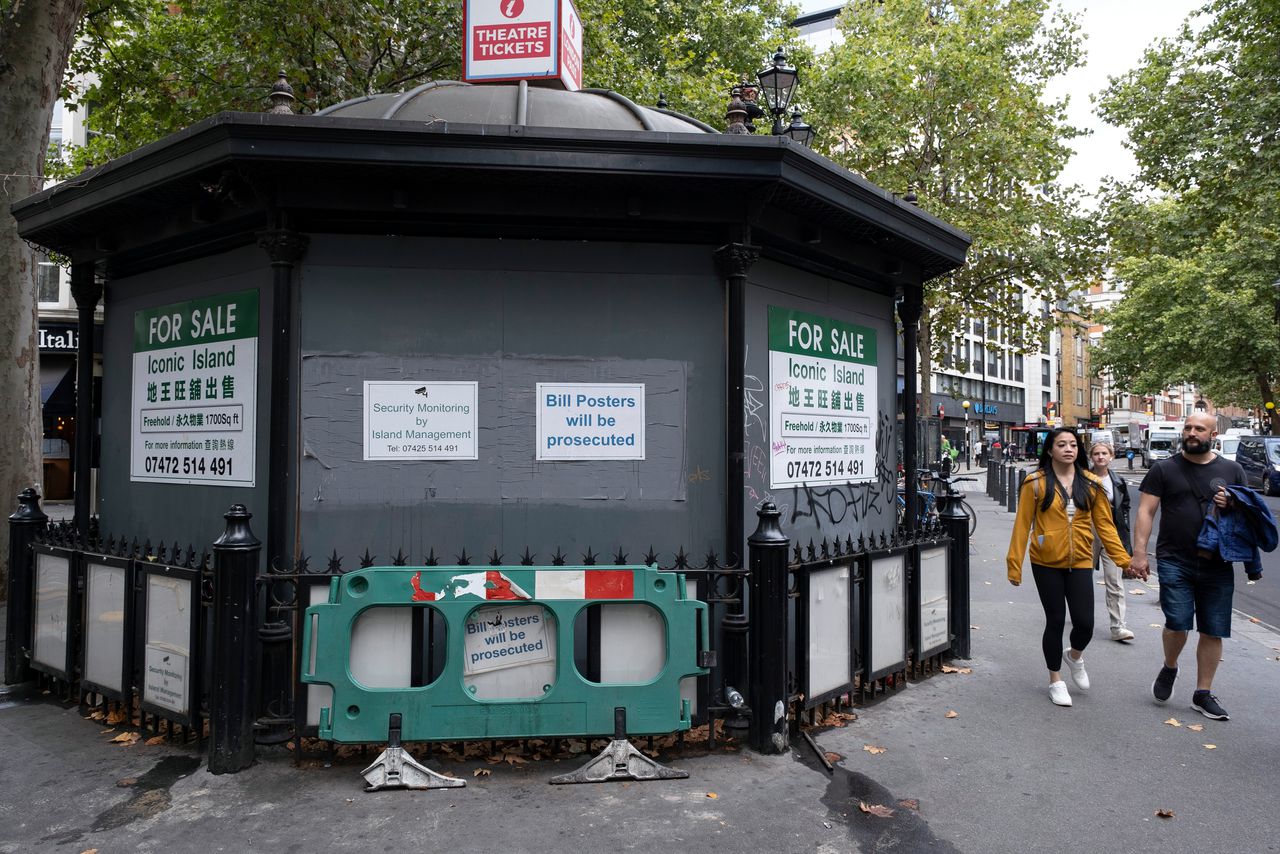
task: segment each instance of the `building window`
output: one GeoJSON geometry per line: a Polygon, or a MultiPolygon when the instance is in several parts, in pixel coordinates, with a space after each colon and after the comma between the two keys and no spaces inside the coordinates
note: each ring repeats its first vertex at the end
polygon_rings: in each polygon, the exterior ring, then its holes
{"type": "Polygon", "coordinates": [[[1084,402],[1083,393],[1081,389],[1077,388],[1075,391],[1075,402],[1077,406],[1082,406],[1084,402]]]}
{"type": "Polygon", "coordinates": [[[1050,397],[1050,393],[1048,391],[1044,391],[1041,396],[1042,398],[1042,411],[1046,411],[1048,408],[1051,401],[1050,397]]]}
{"type": "MultiPolygon", "coordinates": [[[[1051,386],[1051,380],[1050,361],[1047,359],[1042,359],[1041,386],[1051,386]]],[[[1047,394],[1045,400],[1048,400],[1047,394]]]]}
{"type": "Polygon", "coordinates": [[[999,375],[999,352],[994,348],[987,350],[988,356],[988,366],[987,370],[989,375],[994,376],[999,375]]]}
{"type": "Polygon", "coordinates": [[[57,305],[61,303],[61,268],[48,259],[43,253],[37,253],[38,302],[57,305]]]}
{"type": "Polygon", "coordinates": [[[1013,379],[1017,382],[1023,382],[1023,356],[1017,353],[1014,357],[1014,374],[1013,379]]]}
{"type": "Polygon", "coordinates": [[[1084,362],[1083,349],[1079,345],[1078,340],[1075,352],[1075,376],[1080,377],[1084,377],[1084,362]]]}

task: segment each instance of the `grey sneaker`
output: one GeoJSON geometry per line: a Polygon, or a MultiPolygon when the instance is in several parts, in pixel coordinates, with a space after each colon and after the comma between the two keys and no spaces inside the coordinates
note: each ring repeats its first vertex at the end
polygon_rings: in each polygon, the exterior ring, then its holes
{"type": "Polygon", "coordinates": [[[1161,670],[1152,685],[1152,694],[1157,703],[1165,704],[1173,695],[1174,683],[1178,673],[1178,668],[1171,668],[1163,665],[1161,670]]]}

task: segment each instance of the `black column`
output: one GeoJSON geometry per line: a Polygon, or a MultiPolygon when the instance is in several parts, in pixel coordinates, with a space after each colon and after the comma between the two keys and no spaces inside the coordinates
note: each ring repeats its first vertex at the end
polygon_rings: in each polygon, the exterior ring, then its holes
{"type": "Polygon", "coordinates": [[[293,609],[281,603],[294,601],[291,582],[282,577],[294,572],[295,551],[286,538],[294,522],[296,486],[292,438],[298,408],[294,327],[294,268],[303,256],[309,243],[307,236],[286,228],[275,228],[258,234],[258,241],[271,260],[273,282],[271,331],[268,346],[271,369],[271,398],[269,432],[267,541],[267,574],[265,580],[265,609],[257,640],[261,645],[261,665],[258,716],[258,740],[268,744],[287,740],[293,720],[293,686],[291,670],[291,654],[294,632],[293,609]]]}
{"type": "Polygon", "coordinates": [[[790,542],[778,525],[780,513],[772,502],[766,502],[757,512],[759,525],[749,539],[750,571],[751,643],[749,698],[751,711],[750,744],[754,750],[764,753],[783,753],[789,746],[787,675],[788,671],[787,648],[789,612],[787,556],[790,542]]]}
{"type": "Polygon", "coordinates": [[[262,545],[249,528],[251,515],[243,505],[235,504],[224,514],[225,526],[223,534],[213,543],[214,561],[214,615],[210,710],[211,741],[208,766],[211,774],[234,773],[250,766],[255,758],[254,728],[256,655],[258,642],[254,629],[256,625],[255,583],[262,545]]]}
{"type": "Polygon", "coordinates": [[[918,338],[918,326],[923,310],[923,292],[920,286],[907,286],[897,309],[903,332],[903,407],[904,411],[903,460],[905,479],[905,502],[907,510],[904,516],[904,526],[909,533],[917,529],[917,511],[918,505],[916,471],[917,426],[918,338]]]}
{"type": "Polygon", "coordinates": [[[8,596],[5,639],[4,684],[15,684],[30,679],[27,655],[32,642],[34,558],[30,547],[35,535],[46,527],[48,519],[39,506],[39,494],[32,488],[26,488],[18,496],[18,510],[9,517],[9,555],[8,596]]]}
{"type": "Polygon", "coordinates": [[[76,526],[82,540],[88,540],[91,511],[92,465],[93,440],[96,429],[93,419],[93,399],[94,318],[103,290],[95,275],[95,265],[91,262],[72,263],[70,280],[72,294],[78,309],[78,330],[76,374],[76,420],[74,486],[74,513],[76,526]]]}
{"type": "Polygon", "coordinates": [[[946,495],[941,499],[940,520],[950,540],[949,550],[950,588],[950,627],[953,653],[960,658],[969,658],[971,649],[969,535],[968,518],[961,508],[958,494],[949,481],[946,495]]]}

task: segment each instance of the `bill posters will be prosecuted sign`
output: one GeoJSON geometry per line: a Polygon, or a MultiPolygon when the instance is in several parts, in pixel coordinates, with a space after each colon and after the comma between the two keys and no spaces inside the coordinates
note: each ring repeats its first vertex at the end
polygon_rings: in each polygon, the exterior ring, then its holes
{"type": "Polygon", "coordinates": [[[770,306],[767,314],[770,367],[771,455],[770,477],[771,487],[805,484],[830,484],[865,481],[875,478],[875,431],[878,401],[876,333],[873,329],[803,312],[770,306]]]}
{"type": "Polygon", "coordinates": [[[131,481],[253,487],[255,476],[256,395],[259,299],[257,290],[247,290],[141,310],[135,313],[131,419],[131,481]]]}

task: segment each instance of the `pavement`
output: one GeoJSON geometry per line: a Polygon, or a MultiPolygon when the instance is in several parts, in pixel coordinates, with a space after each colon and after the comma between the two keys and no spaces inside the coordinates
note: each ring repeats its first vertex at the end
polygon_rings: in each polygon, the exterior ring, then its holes
{"type": "Polygon", "coordinates": [[[1280,852],[1280,635],[1237,616],[1214,689],[1233,716],[1227,723],[1207,720],[1188,707],[1195,669],[1188,652],[1174,698],[1164,707],[1153,702],[1149,687],[1160,665],[1160,614],[1155,586],[1130,582],[1129,623],[1138,636],[1130,645],[1109,641],[1101,588],[1096,598],[1095,636],[1084,657],[1094,686],[1088,694],[1073,689],[1073,708],[1051,705],[1039,641],[1044,622],[1033,584],[1008,586],[1003,562],[1014,517],[977,490],[968,496],[980,519],[972,550],[973,658],[954,662],[963,672],[924,677],[855,710],[856,719],[809,731],[835,765],[829,774],[801,738],[785,756],[761,756],[733,745],[709,754],[702,744],[662,752],[661,761],[689,772],[688,780],[551,787],[548,778],[579,766],[588,754],[537,759],[528,754],[457,761],[436,755],[425,764],[467,780],[463,789],[364,793],[358,773],[373,754],[295,765],[288,750],[268,748],[252,768],[235,775],[210,776],[194,748],[111,742],[123,730],[82,718],[78,708],[29,691],[0,692],[0,852],[59,851],[96,852],[458,850],[496,852],[628,851],[897,852],[1280,852]]]}

